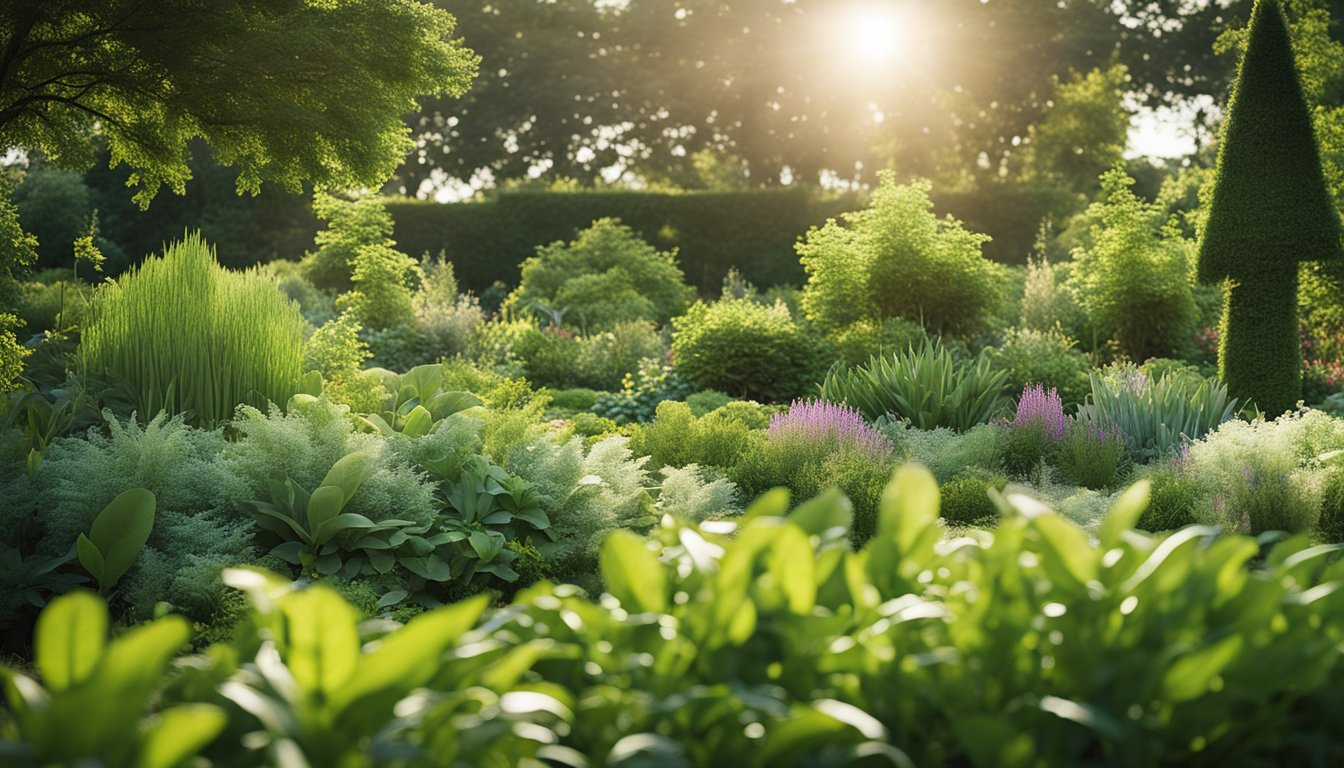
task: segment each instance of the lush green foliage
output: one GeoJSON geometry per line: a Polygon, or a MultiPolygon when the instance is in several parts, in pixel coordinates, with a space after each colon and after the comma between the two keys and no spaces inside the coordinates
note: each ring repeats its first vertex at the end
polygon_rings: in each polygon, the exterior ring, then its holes
{"type": "Polygon", "coordinates": [[[88,535],[81,533],[76,541],[79,562],[94,579],[100,592],[105,593],[111,590],[131,566],[148,540],[153,526],[155,503],[153,494],[142,488],[131,488],[119,495],[95,517],[88,535]]]}
{"type": "Polygon", "coordinates": [[[1120,473],[1127,462],[1128,447],[1124,435],[1115,431],[1108,432],[1076,421],[1068,431],[1059,446],[1056,461],[1065,479],[1075,485],[1093,489],[1103,489],[1113,485],[1119,480],[1120,473]]]}
{"type": "Polygon", "coordinates": [[[408,325],[415,319],[413,287],[418,283],[420,272],[417,263],[408,256],[387,245],[361,245],[356,251],[352,264],[351,290],[337,298],[337,308],[352,313],[364,326],[374,330],[408,325]]]}
{"type": "Polygon", "coordinates": [[[32,148],[66,164],[92,165],[94,150],[88,136],[96,132],[107,141],[113,165],[128,164],[140,203],[146,207],[162,184],[180,193],[190,175],[187,142],[201,136],[224,165],[239,165],[238,190],[256,192],[264,179],[297,189],[304,180],[331,186],[377,186],[383,182],[412,144],[401,118],[419,96],[463,93],[475,71],[476,57],[454,40],[455,21],[447,12],[412,0],[390,2],[226,4],[217,15],[199,17],[192,2],[137,3],[131,0],[113,0],[90,8],[48,2],[7,9],[3,15],[13,67],[0,90],[0,146],[32,148]],[[310,67],[306,74],[294,71],[295,56],[310,67]]]}
{"type": "Polygon", "coordinates": [[[1130,455],[1137,461],[1151,461],[1179,448],[1184,442],[1200,438],[1236,416],[1238,412],[1237,401],[1229,397],[1227,387],[1219,381],[1184,372],[1175,372],[1153,378],[1130,365],[1113,367],[1104,372],[1091,374],[1092,391],[1088,401],[1078,411],[1078,421],[1093,429],[1107,431],[1113,436],[1122,436],[1129,448],[1130,455]]]}
{"type": "Polygon", "coordinates": [[[816,380],[822,367],[817,341],[797,323],[783,302],[767,306],[748,299],[724,299],[713,303],[698,302],[673,322],[673,353],[676,371],[688,382],[702,389],[713,389],[738,397],[766,402],[785,402],[804,393],[816,380]]]}
{"type": "Polygon", "coordinates": [[[988,357],[983,355],[971,363],[959,363],[939,339],[893,355],[875,356],[864,366],[829,373],[819,389],[822,399],[852,406],[871,419],[887,416],[906,420],[919,429],[946,427],[963,432],[996,416],[1009,403],[1004,394],[1006,373],[993,367],[988,357]]]}
{"type": "Polygon", "coordinates": [[[1138,363],[1155,356],[1169,357],[1182,348],[1194,329],[1195,309],[1191,281],[1193,244],[1185,239],[1160,205],[1145,202],[1129,189],[1135,182],[1119,166],[1102,175],[1100,200],[1088,208],[1085,217],[1088,226],[1085,246],[1075,250],[1071,281],[1092,330],[1100,338],[1114,341],[1119,351],[1138,363]]]}
{"type": "Polygon", "coordinates": [[[810,231],[797,248],[808,277],[802,304],[809,319],[832,334],[862,320],[878,321],[887,317],[904,317],[938,333],[973,333],[984,328],[1001,300],[1002,268],[982,257],[981,248],[987,237],[967,231],[957,220],[935,217],[927,181],[898,186],[892,173],[884,173],[867,209],[843,215],[843,225],[835,220],[810,231]]]}
{"type": "Polygon", "coordinates": [[[196,235],[167,247],[162,257],[151,259],[99,290],[79,352],[87,372],[109,376],[127,389],[144,421],[165,410],[169,415],[187,412],[196,423],[213,426],[229,419],[239,404],[285,403],[298,388],[302,371],[305,324],[296,306],[277,291],[273,282],[255,272],[233,273],[217,265],[211,248],[196,235]]]}
{"type": "Polygon", "coordinates": [[[1299,538],[1280,543],[1257,565],[1258,542],[1194,527],[1160,538],[1128,530],[1145,508],[1145,485],[1119,496],[1092,544],[1081,530],[1010,487],[995,498],[1003,517],[993,532],[940,547],[939,490],[927,473],[907,468],[883,493],[876,535],[860,553],[843,543],[852,514],[843,496],[831,493],[793,509],[779,491],[761,498],[736,525],[665,522],[650,541],[626,532],[607,538],[600,559],[606,595],[594,602],[570,586],[537,585],[491,616],[482,597],[429,612],[406,625],[358,624],[358,613],[326,586],[298,589],[261,571],[231,570],[227,580],[247,593],[253,609],[232,640],[169,672],[168,660],[187,638],[186,624],[174,616],[131,631],[104,650],[107,616],[98,599],[83,593],[62,599],[44,613],[35,643],[44,686],[11,669],[3,672],[14,713],[0,724],[11,754],[32,762],[186,749],[237,765],[271,764],[283,753],[325,766],[390,753],[407,765],[438,764],[447,756],[478,765],[509,764],[529,756],[566,762],[645,759],[693,764],[729,759],[745,764],[874,764],[1074,765],[1100,755],[1117,764],[1331,763],[1340,757],[1332,732],[1338,712],[1341,564],[1299,538]]]}
{"type": "Polygon", "coordinates": [[[520,285],[509,297],[505,307],[517,313],[550,313],[566,326],[591,331],[606,331],[621,322],[642,319],[664,324],[683,311],[692,293],[672,252],[660,252],[615,219],[598,219],[569,243],[557,242],[537,249],[537,254],[523,263],[520,285]]]}
{"type": "Polygon", "coordinates": [[[1005,388],[1009,393],[1020,393],[1028,385],[1039,384],[1057,390],[1066,408],[1082,403],[1090,390],[1089,373],[1091,369],[1086,357],[1075,348],[1075,342],[1057,329],[1042,331],[1024,328],[1008,330],[999,346],[987,350],[987,354],[994,367],[1006,373],[1005,388]]]}
{"type": "Polygon", "coordinates": [[[1340,258],[1341,229],[1338,212],[1327,188],[1310,112],[1304,97],[1285,20],[1278,0],[1257,0],[1219,151],[1218,169],[1199,255],[1199,276],[1206,281],[1230,280],[1220,332],[1219,373],[1234,395],[1275,416],[1291,408],[1301,396],[1300,357],[1297,323],[1298,262],[1340,258]]]}

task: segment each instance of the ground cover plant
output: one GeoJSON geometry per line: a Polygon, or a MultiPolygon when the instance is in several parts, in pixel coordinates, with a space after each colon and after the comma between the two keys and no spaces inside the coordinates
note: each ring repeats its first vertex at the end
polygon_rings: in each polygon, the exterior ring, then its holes
{"type": "Polygon", "coordinates": [[[21,765],[186,766],[635,765],[1331,765],[1344,761],[1339,685],[1344,682],[1344,280],[1332,272],[1344,183],[1344,20],[1326,0],[1232,0],[1176,10],[1143,3],[719,3],[671,10],[646,1],[503,2],[448,14],[420,0],[280,3],[262,10],[222,0],[189,31],[161,8],[121,2],[86,13],[59,3],[0,10],[0,421],[0,763],[21,765]],[[1162,103],[1195,145],[1166,162],[1144,154],[1162,103]],[[1267,285],[1281,296],[1269,321],[1247,314],[1267,285]]]}

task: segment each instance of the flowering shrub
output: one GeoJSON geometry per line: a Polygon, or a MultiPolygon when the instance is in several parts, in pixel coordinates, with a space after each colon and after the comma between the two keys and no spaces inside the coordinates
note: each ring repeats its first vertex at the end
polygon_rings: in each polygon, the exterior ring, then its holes
{"type": "Polygon", "coordinates": [[[800,440],[827,445],[835,449],[855,447],[863,454],[875,460],[883,460],[889,456],[893,448],[891,441],[866,422],[859,412],[847,406],[822,400],[795,400],[787,412],[775,414],[771,420],[767,433],[771,441],[800,440]]]}
{"type": "Polygon", "coordinates": [[[1031,425],[1040,425],[1051,438],[1058,441],[1064,437],[1066,424],[1063,405],[1059,394],[1055,388],[1046,391],[1042,384],[1025,387],[1017,405],[1013,428],[1018,429],[1031,425]]]}

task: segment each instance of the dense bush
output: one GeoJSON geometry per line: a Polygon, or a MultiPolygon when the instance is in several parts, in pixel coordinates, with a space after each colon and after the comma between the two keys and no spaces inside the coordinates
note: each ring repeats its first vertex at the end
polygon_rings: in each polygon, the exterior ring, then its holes
{"type": "Polygon", "coordinates": [[[988,237],[970,232],[954,219],[938,219],[929,196],[931,185],[924,181],[904,186],[896,185],[894,174],[885,172],[866,209],[843,215],[843,225],[835,220],[810,231],[797,247],[808,276],[802,304],[809,319],[829,333],[836,333],[861,320],[879,322],[886,317],[903,317],[938,333],[972,334],[984,328],[1001,301],[1002,268],[982,256],[981,249],[988,237]]]}
{"type": "Polygon", "coordinates": [[[1143,201],[1128,188],[1135,182],[1119,167],[1103,175],[1101,199],[1087,209],[1087,244],[1074,252],[1074,263],[1070,278],[1090,326],[1100,339],[1114,340],[1120,352],[1138,362],[1154,356],[1170,356],[1186,346],[1193,331],[1196,310],[1192,288],[1193,244],[1181,235],[1175,222],[1169,219],[1161,206],[1143,201]]]}
{"type": "Polygon", "coordinates": [[[162,257],[149,259],[123,276],[99,288],[89,322],[82,335],[81,359],[87,373],[106,375],[127,388],[143,421],[163,411],[172,414],[188,412],[193,422],[211,426],[229,420],[238,404],[285,403],[296,390],[302,374],[305,322],[295,305],[279,292],[271,280],[255,272],[234,273],[219,266],[210,247],[196,235],[167,247],[162,257]]]}
{"type": "Polygon", "coordinates": [[[688,403],[665,401],[657,406],[655,419],[635,431],[630,445],[640,454],[649,456],[650,467],[657,469],[664,466],[681,467],[694,464],[726,471],[735,466],[741,453],[747,446],[753,427],[739,418],[734,418],[728,410],[721,410],[697,417],[688,403]]]}
{"type": "Polygon", "coordinates": [[[315,237],[316,251],[306,254],[301,264],[306,277],[319,288],[341,292],[350,289],[357,256],[360,249],[368,247],[392,246],[393,222],[382,202],[378,198],[367,196],[347,200],[325,193],[314,194],[312,206],[314,214],[326,224],[326,228],[317,232],[315,237]]]}
{"type": "MultiPolygon", "coordinates": [[[[47,450],[32,485],[30,502],[41,533],[34,550],[44,558],[64,555],[101,509],[126,489],[138,487],[149,490],[157,499],[157,512],[148,545],[119,584],[120,597],[141,618],[152,616],[156,602],[167,601],[197,618],[208,618],[220,593],[218,577],[221,568],[252,560],[251,524],[241,507],[249,496],[248,486],[220,460],[227,443],[221,432],[192,429],[179,417],[170,419],[161,414],[144,426],[108,416],[106,436],[95,430],[85,437],[58,438],[47,450]]],[[[23,515],[23,507],[15,506],[9,514],[23,515]]]]}
{"type": "Polygon", "coordinates": [[[698,302],[673,322],[673,353],[676,370],[686,381],[699,388],[717,390],[738,397],[766,402],[783,402],[802,394],[814,384],[822,368],[818,343],[792,316],[783,304],[765,306],[746,299],[727,299],[712,303],[698,302]]]}
{"type": "Polygon", "coordinates": [[[1154,532],[1173,531],[1199,522],[1206,502],[1200,483],[1185,472],[1183,464],[1178,462],[1166,462],[1158,466],[1146,476],[1150,486],[1150,500],[1135,526],[1142,530],[1154,532]]]}
{"type": "Polygon", "coordinates": [[[1092,489],[1103,489],[1114,485],[1120,478],[1120,474],[1127,461],[1127,445],[1122,435],[1074,422],[1059,445],[1057,463],[1065,480],[1073,484],[1092,489]]]}
{"type": "Polygon", "coordinates": [[[523,262],[520,285],[506,300],[505,309],[517,313],[540,313],[558,320],[567,326],[587,331],[605,331],[622,322],[642,320],[663,324],[682,312],[692,294],[672,252],[660,252],[618,221],[600,218],[569,243],[557,242],[537,249],[537,255],[523,262]]]}
{"type": "Polygon", "coordinates": [[[1029,385],[1038,384],[1057,390],[1066,407],[1071,408],[1083,402],[1090,390],[1089,374],[1091,367],[1086,357],[1075,348],[1075,342],[1058,330],[1039,331],[1024,328],[1009,330],[999,345],[985,351],[995,368],[1006,372],[1005,388],[1010,393],[1020,392],[1029,385]]]}
{"type": "Polygon", "coordinates": [[[920,429],[943,427],[964,431],[993,418],[1009,403],[1004,394],[1005,372],[994,369],[985,354],[968,365],[957,361],[941,340],[934,340],[893,355],[873,356],[866,365],[846,370],[832,370],[819,388],[823,399],[847,404],[873,420],[886,416],[907,420],[920,429]]]}
{"type": "Polygon", "coordinates": [[[956,478],[942,485],[939,490],[941,515],[947,523],[965,525],[992,525],[999,511],[990,495],[990,490],[1002,492],[1008,483],[1006,476],[981,469],[971,468],[956,478]]]}
{"type": "Polygon", "coordinates": [[[16,695],[0,723],[5,738],[39,764],[91,757],[194,754],[229,765],[276,764],[281,754],[315,765],[337,765],[389,753],[406,765],[436,765],[447,756],[472,765],[518,764],[555,755],[611,764],[626,754],[681,764],[855,764],[877,756],[892,764],[1007,765],[1021,754],[1050,767],[1094,762],[1142,765],[1333,764],[1343,757],[1334,731],[1340,712],[1341,564],[1298,537],[1263,553],[1256,540],[1195,527],[1157,538],[1128,530],[1145,507],[1142,486],[1122,495],[1103,520],[1095,543],[1078,527],[1010,489],[994,532],[941,546],[939,490],[926,473],[905,469],[881,496],[875,536],[862,552],[848,552],[843,536],[853,517],[844,496],[834,492],[794,508],[778,493],[759,499],[742,525],[667,523],[648,541],[624,531],[606,538],[600,559],[606,594],[596,600],[569,586],[538,585],[487,616],[484,596],[434,610],[402,626],[386,622],[360,625],[360,614],[326,586],[298,588],[258,570],[230,570],[227,581],[247,593],[252,609],[225,647],[169,665],[190,635],[185,621],[170,616],[106,642],[109,619],[99,600],[84,593],[63,598],[43,615],[34,645],[43,683],[7,666],[3,673],[16,695]]]}

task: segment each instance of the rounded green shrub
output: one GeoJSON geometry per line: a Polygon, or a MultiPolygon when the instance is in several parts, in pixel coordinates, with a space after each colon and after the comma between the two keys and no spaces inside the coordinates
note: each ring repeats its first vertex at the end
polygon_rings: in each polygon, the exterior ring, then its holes
{"type": "Polygon", "coordinates": [[[815,383],[821,371],[819,342],[796,322],[782,303],[766,306],[744,299],[728,299],[710,303],[698,302],[673,322],[673,352],[676,370],[689,383],[702,389],[714,389],[734,396],[768,402],[783,402],[803,394],[815,383]]]}
{"type": "Polygon", "coordinates": [[[693,292],[686,284],[673,252],[659,252],[616,219],[599,219],[570,243],[556,242],[538,249],[537,255],[522,263],[520,284],[505,302],[504,310],[515,313],[534,312],[543,314],[567,326],[592,332],[611,329],[619,323],[643,319],[662,325],[683,311],[693,292]]]}
{"type": "Polygon", "coordinates": [[[1178,466],[1169,463],[1159,467],[1148,475],[1151,486],[1148,506],[1141,515],[1136,525],[1139,529],[1154,532],[1174,530],[1199,522],[1198,510],[1204,499],[1199,484],[1184,473],[1178,466]]]}
{"type": "Polygon", "coordinates": [[[989,495],[991,489],[1000,491],[1008,484],[1008,478],[1004,475],[979,469],[972,469],[940,487],[941,516],[948,522],[965,525],[975,525],[994,520],[998,513],[989,495]]]}
{"type": "Polygon", "coordinates": [[[218,265],[212,248],[198,235],[190,235],[183,241],[169,245],[161,258],[152,258],[99,289],[79,348],[86,372],[108,376],[129,389],[142,420],[153,418],[158,412],[190,413],[192,422],[209,426],[229,420],[239,404],[285,403],[296,392],[303,370],[306,323],[296,305],[277,289],[274,282],[255,271],[233,272],[218,265]]]}
{"type": "Polygon", "coordinates": [[[824,227],[811,229],[796,247],[808,276],[802,303],[808,318],[830,334],[864,319],[877,322],[890,317],[906,318],[938,333],[973,334],[986,328],[1002,299],[1003,267],[983,258],[982,247],[990,238],[966,230],[959,221],[936,217],[930,197],[931,184],[925,180],[898,186],[893,172],[882,172],[867,209],[842,215],[842,223],[832,219],[824,227]]]}
{"type": "Polygon", "coordinates": [[[1075,346],[1075,342],[1059,330],[1039,331],[1025,328],[1006,331],[1001,345],[986,350],[986,354],[996,369],[1006,372],[1005,390],[1011,393],[1021,393],[1026,386],[1037,384],[1057,390],[1066,408],[1082,403],[1090,391],[1089,364],[1087,359],[1075,346]]]}
{"type": "Polygon", "coordinates": [[[1344,470],[1336,468],[1327,474],[1324,483],[1321,508],[1317,528],[1318,536],[1326,542],[1335,543],[1344,542],[1344,470]]]}

